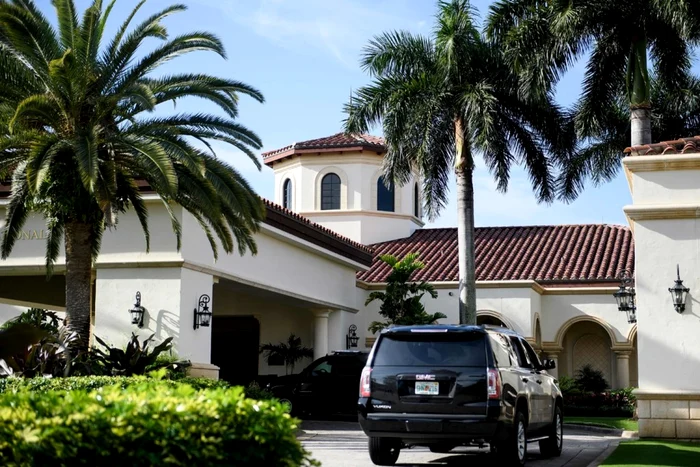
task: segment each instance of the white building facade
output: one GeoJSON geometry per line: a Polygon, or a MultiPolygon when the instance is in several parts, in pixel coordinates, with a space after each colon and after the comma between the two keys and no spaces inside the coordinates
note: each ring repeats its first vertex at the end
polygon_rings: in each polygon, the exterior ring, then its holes
{"type": "MultiPolygon", "coordinates": [[[[375,337],[366,330],[371,322],[379,319],[378,304],[363,305],[370,291],[384,288],[387,272],[377,255],[416,252],[427,267],[415,278],[429,281],[437,288],[439,299],[424,298],[427,311],[447,314],[444,322],[457,323],[457,249],[455,229],[423,229],[420,180],[416,176],[401,187],[383,183],[381,165],[385,149],[381,138],[341,134],[300,143],[263,154],[263,160],[275,173],[275,202],[266,201],[267,217],[256,237],[259,254],[222,256],[215,262],[203,232],[191,215],[176,207],[183,226],[182,249],[178,252],[165,207],[155,195],[148,195],[152,244],[148,255],[138,220],[131,212],[121,217],[117,230],[106,233],[94,274],[94,334],[117,346],[126,342],[134,331],[141,336],[173,337],[177,354],[193,362],[193,373],[241,383],[286,372],[283,365],[270,365],[258,352],[260,344],[285,342],[291,333],[301,338],[304,346],[313,347],[315,358],[346,347],[349,326],[356,325],[361,348],[370,348],[375,337]],[[211,297],[212,326],[194,328],[194,312],[201,296],[211,297]],[[129,310],[138,291],[146,311],[143,329],[132,324],[129,310]]],[[[636,329],[617,308],[613,294],[618,288],[620,270],[635,271],[633,235],[628,227],[600,225],[522,227],[484,228],[477,229],[477,302],[479,323],[501,323],[524,335],[540,353],[558,361],[556,373],[570,376],[587,363],[602,371],[613,389],[638,384],[636,329]]],[[[31,218],[10,259],[0,262],[0,322],[34,306],[61,311],[64,307],[62,257],[51,280],[44,279],[44,223],[40,217],[31,218]]],[[[0,185],[0,218],[9,195],[8,187],[0,185]]],[[[298,372],[308,361],[297,365],[298,372]]]]}

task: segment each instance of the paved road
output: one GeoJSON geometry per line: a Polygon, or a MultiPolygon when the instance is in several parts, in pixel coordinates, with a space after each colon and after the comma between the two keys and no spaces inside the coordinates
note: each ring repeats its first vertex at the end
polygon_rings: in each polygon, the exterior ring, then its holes
{"type": "MultiPolygon", "coordinates": [[[[367,450],[367,439],[357,423],[347,422],[335,422],[305,421],[302,425],[305,434],[301,436],[302,443],[324,467],[372,467],[367,450]]],[[[540,459],[538,443],[528,444],[528,467],[553,467],[557,466],[576,467],[586,467],[610,446],[618,444],[621,438],[565,430],[564,450],[561,457],[553,459],[540,459]]],[[[467,465],[472,467],[497,465],[495,459],[488,451],[488,447],[483,449],[473,448],[459,448],[449,454],[434,454],[425,448],[416,448],[402,451],[396,465],[404,466],[467,465]]]]}

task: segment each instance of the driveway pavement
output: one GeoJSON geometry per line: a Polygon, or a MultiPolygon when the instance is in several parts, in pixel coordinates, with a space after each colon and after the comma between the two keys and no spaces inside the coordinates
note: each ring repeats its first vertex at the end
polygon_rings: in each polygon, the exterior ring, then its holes
{"type": "MultiPolygon", "coordinates": [[[[339,422],[305,421],[302,425],[304,433],[300,438],[303,444],[324,467],[370,467],[374,465],[369,458],[367,450],[367,438],[355,422],[339,422]]],[[[565,429],[564,449],[561,458],[541,459],[537,442],[528,445],[528,467],[553,467],[557,466],[576,467],[585,467],[595,460],[608,448],[620,442],[619,437],[601,435],[565,429]]],[[[434,454],[425,448],[416,448],[402,451],[396,465],[403,466],[468,465],[472,467],[498,465],[486,446],[482,449],[474,448],[459,448],[449,454],[434,454]]]]}

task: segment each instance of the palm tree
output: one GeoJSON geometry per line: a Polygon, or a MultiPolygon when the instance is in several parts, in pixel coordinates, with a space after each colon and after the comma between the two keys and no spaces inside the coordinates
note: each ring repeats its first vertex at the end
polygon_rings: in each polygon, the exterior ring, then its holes
{"type": "Polygon", "coordinates": [[[379,314],[386,318],[386,322],[373,321],[367,329],[373,334],[391,325],[421,325],[434,324],[437,320],[447,318],[445,314],[439,312],[431,314],[427,312],[421,300],[426,293],[435,299],[439,296],[432,285],[425,281],[416,282],[410,280],[413,273],[425,268],[425,264],[418,260],[418,253],[408,253],[401,260],[390,254],[381,255],[379,259],[392,269],[387,278],[387,284],[385,292],[375,291],[370,293],[365,303],[365,307],[377,299],[381,302],[379,314]]]}
{"type": "Polygon", "coordinates": [[[430,218],[435,218],[446,202],[450,170],[455,171],[457,190],[459,265],[459,323],[476,324],[474,244],[474,206],[473,175],[476,154],[480,154],[496,180],[500,191],[506,192],[512,165],[521,164],[527,168],[538,200],[551,202],[556,191],[552,171],[562,157],[549,157],[565,146],[562,117],[550,94],[527,100],[518,92],[519,82],[498,48],[485,40],[474,25],[473,12],[467,0],[439,1],[434,37],[429,38],[400,31],[386,33],[377,37],[366,47],[361,63],[374,79],[372,83],[358,90],[346,106],[346,132],[367,132],[371,125],[381,122],[387,146],[384,163],[385,179],[404,184],[417,172],[422,176],[425,207],[430,218]]]}
{"type": "MultiPolygon", "coordinates": [[[[606,124],[594,137],[582,138],[578,143],[578,147],[561,175],[561,196],[567,199],[574,199],[584,187],[584,180],[589,177],[597,185],[613,179],[621,168],[620,159],[622,152],[628,145],[631,137],[630,108],[626,99],[621,96],[606,110],[605,117],[606,124]]],[[[651,76],[650,102],[652,111],[650,120],[652,133],[657,135],[657,139],[663,141],[700,134],[700,79],[690,76],[682,87],[669,88],[667,84],[651,76]]],[[[573,119],[569,124],[573,127],[573,119]]]]}
{"type": "Polygon", "coordinates": [[[240,93],[263,102],[261,92],[241,82],[200,74],[151,75],[160,65],[183,54],[205,50],[226,57],[220,39],[204,31],[169,38],[161,20],[186,8],[176,4],[156,13],[131,29],[131,23],[144,2],[140,2],[109,41],[103,41],[103,31],[116,0],[103,7],[102,0],[94,0],[79,21],[73,0],[52,0],[58,17],[56,30],[31,0],[0,0],[0,134],[0,173],[11,173],[12,189],[0,251],[3,260],[8,257],[28,216],[34,211],[46,217],[48,234],[45,264],[50,274],[63,240],[66,259],[66,297],[67,325],[79,333],[81,349],[89,344],[92,263],[98,255],[103,231],[115,225],[119,214],[133,208],[142,226],[147,250],[149,246],[148,213],[136,182],[143,179],[161,198],[171,218],[179,250],[181,226],[170,205],[177,202],[200,222],[217,256],[217,241],[226,253],[257,251],[252,237],[264,215],[263,203],[237,171],[216,157],[210,142],[219,141],[239,149],[260,166],[252,150],[262,147],[258,135],[236,122],[240,93]],[[148,115],[161,105],[191,96],[201,97],[218,105],[227,116],[221,117],[203,113],[160,116],[148,115]],[[144,41],[157,38],[163,42],[152,50],[144,50],[144,41]]]}
{"type": "Polygon", "coordinates": [[[686,86],[691,64],[691,46],[700,39],[700,3],[693,0],[668,1],[650,0],[554,0],[544,2],[540,0],[500,0],[491,6],[491,13],[488,20],[487,33],[505,49],[513,66],[525,76],[525,88],[549,88],[578,59],[590,53],[586,68],[581,98],[576,107],[575,126],[581,138],[595,137],[604,133],[609,122],[607,111],[623,97],[628,104],[631,123],[631,146],[651,143],[652,89],[647,54],[652,58],[654,76],[667,88],[672,89],[686,86]]]}
{"type": "Polygon", "coordinates": [[[271,358],[277,358],[284,362],[286,374],[293,373],[297,362],[305,358],[313,358],[313,349],[301,346],[301,338],[291,333],[286,343],[282,342],[278,344],[267,343],[260,346],[260,353],[264,353],[268,363],[271,358]]]}

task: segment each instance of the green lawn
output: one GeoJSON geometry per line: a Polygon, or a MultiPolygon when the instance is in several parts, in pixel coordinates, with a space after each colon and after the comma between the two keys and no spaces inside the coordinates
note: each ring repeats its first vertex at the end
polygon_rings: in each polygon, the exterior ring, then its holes
{"type": "Polygon", "coordinates": [[[638,431],[638,422],[629,418],[621,417],[565,417],[564,418],[565,423],[573,423],[591,425],[609,428],[613,428],[631,431],[638,431]]]}
{"type": "Polygon", "coordinates": [[[694,443],[651,441],[631,441],[621,443],[613,453],[602,465],[612,467],[641,467],[656,466],[691,467],[700,466],[700,444],[694,443]]]}

